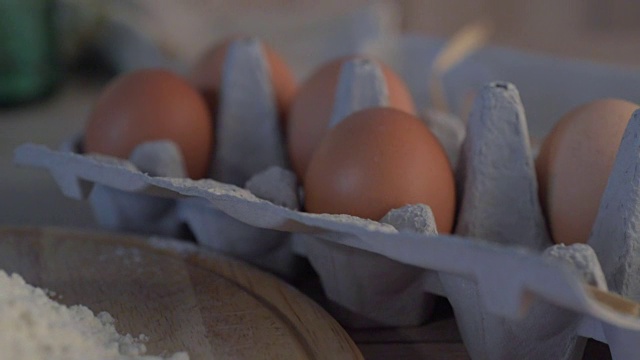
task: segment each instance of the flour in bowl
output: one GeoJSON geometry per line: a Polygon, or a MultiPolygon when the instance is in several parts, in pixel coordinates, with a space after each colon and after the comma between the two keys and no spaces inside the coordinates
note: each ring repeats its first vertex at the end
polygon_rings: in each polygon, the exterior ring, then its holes
{"type": "Polygon", "coordinates": [[[184,351],[168,357],[146,355],[145,336],[119,335],[114,326],[115,320],[106,312],[101,312],[97,316],[87,307],[80,305],[68,307],[51,300],[43,290],[29,285],[17,274],[9,275],[0,269],[0,353],[3,359],[24,360],[189,360],[189,356],[184,351]]]}

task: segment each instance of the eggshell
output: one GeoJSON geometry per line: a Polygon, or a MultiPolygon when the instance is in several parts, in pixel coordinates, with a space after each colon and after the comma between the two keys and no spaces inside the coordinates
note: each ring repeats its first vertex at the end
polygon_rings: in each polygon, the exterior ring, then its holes
{"type": "Polygon", "coordinates": [[[123,75],[111,82],[101,94],[92,110],[85,130],[84,143],[85,151],[89,153],[99,153],[127,159],[136,146],[145,142],[159,140],[170,140],[177,144],[184,158],[188,175],[196,180],[205,176],[209,167],[213,140],[213,130],[204,98],[185,80],[165,70],[151,69],[138,71],[123,75]]]}
{"type": "MultiPolygon", "coordinates": [[[[210,110],[214,118],[218,111],[218,101],[222,84],[222,75],[224,64],[229,46],[233,41],[247,41],[251,38],[233,37],[213,47],[203,54],[193,67],[189,76],[190,81],[204,95],[210,110]]],[[[286,119],[286,113],[297,88],[297,83],[293,74],[289,66],[277,52],[263,42],[262,45],[271,74],[271,79],[277,106],[279,110],[280,118],[283,123],[286,119]]]]}
{"type": "MultiPolygon", "coordinates": [[[[341,67],[343,63],[354,57],[347,57],[331,61],[319,69],[302,84],[298,93],[293,100],[290,111],[287,131],[288,143],[287,142],[288,152],[292,167],[299,178],[303,178],[312,155],[328,131],[328,126],[334,107],[335,98],[341,67]]],[[[386,81],[389,95],[389,106],[413,114],[417,113],[411,95],[403,81],[393,70],[380,62],[376,61],[380,65],[386,81]]]]}
{"type": "Polygon", "coordinates": [[[540,199],[553,240],[557,243],[571,244],[587,242],[599,208],[601,198],[605,188],[625,129],[632,113],[640,106],[627,101],[615,99],[601,99],[583,105],[565,114],[552,130],[542,145],[536,161],[536,170],[538,179],[540,199]]]}
{"type": "Polygon", "coordinates": [[[440,233],[450,233],[454,221],[455,203],[454,179],[449,161],[440,143],[422,122],[413,115],[391,108],[371,108],[354,113],[346,118],[328,133],[313,156],[304,180],[306,210],[315,213],[347,214],[379,221],[389,210],[412,204],[425,204],[431,207],[440,233]]]}

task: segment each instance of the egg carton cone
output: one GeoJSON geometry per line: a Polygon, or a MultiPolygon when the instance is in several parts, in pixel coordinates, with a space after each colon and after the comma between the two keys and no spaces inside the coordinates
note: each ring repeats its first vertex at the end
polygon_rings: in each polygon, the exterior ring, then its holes
{"type": "MultiPolygon", "coordinates": [[[[245,187],[212,179],[193,180],[182,177],[156,175],[129,160],[52,150],[40,145],[24,144],[15,150],[15,162],[48,169],[65,195],[79,199],[90,197],[96,185],[136,196],[141,195],[176,201],[176,216],[188,218],[198,242],[252,260],[272,262],[273,270],[294,273],[291,257],[306,256],[318,273],[328,298],[344,311],[340,315],[346,326],[411,326],[428,320],[434,293],[450,300],[465,344],[473,359],[575,359],[581,357],[587,337],[608,343],[614,359],[635,359],[640,351],[640,304],[607,289],[631,296],[634,271],[620,271],[615,261],[605,258],[609,251],[595,240],[610,227],[620,227],[606,238],[625,263],[623,269],[633,269],[635,258],[628,255],[638,237],[633,236],[637,195],[623,196],[610,188],[621,182],[635,190],[635,169],[640,163],[637,135],[640,119],[635,115],[628,125],[589,245],[552,246],[541,215],[525,115],[518,91],[511,83],[497,82],[485,86],[478,95],[463,136],[458,123],[445,127],[457,118],[435,120],[453,135],[448,156],[458,159],[456,172],[460,213],[454,235],[437,234],[431,210],[423,204],[392,210],[379,222],[341,214],[313,214],[300,211],[298,193],[292,173],[278,165],[258,170],[248,178],[245,187]],[[621,222],[612,208],[627,219],[621,222]],[[277,233],[284,234],[280,244],[277,233]]],[[[357,59],[342,67],[332,125],[357,109],[384,104],[387,87],[374,63],[357,59]]]]}
{"type": "MultiPolygon", "coordinates": [[[[484,239],[502,245],[517,245],[538,253],[551,245],[538,201],[537,186],[524,111],[516,88],[511,84],[499,82],[490,84],[480,93],[470,117],[458,167],[458,193],[460,198],[459,213],[455,233],[459,235],[484,239]]],[[[481,305],[481,298],[486,296],[484,292],[498,292],[507,287],[517,287],[509,273],[494,274],[493,288],[481,287],[478,282],[452,274],[440,273],[440,280],[459,322],[461,334],[468,349],[478,359],[543,358],[572,359],[578,351],[576,331],[567,331],[572,323],[570,317],[563,316],[565,311],[547,303],[537,302],[525,317],[514,320],[505,318],[498,313],[481,305]],[[549,336],[548,329],[555,327],[562,329],[549,336]],[[541,316],[554,313],[553,317],[541,316]]],[[[589,263],[597,268],[593,271],[599,271],[599,264],[589,263]]],[[[523,304],[511,304],[515,308],[523,304]]]]}
{"type": "MultiPolygon", "coordinates": [[[[241,187],[245,186],[266,199],[294,208],[298,208],[297,192],[286,190],[295,188],[295,176],[284,169],[288,166],[269,68],[261,42],[254,38],[244,38],[231,42],[223,65],[219,112],[216,117],[215,148],[210,177],[216,180],[241,187]],[[277,185],[269,186],[264,183],[277,185]]],[[[203,201],[180,202],[179,213],[194,234],[198,242],[210,248],[236,257],[286,277],[294,276],[297,262],[290,245],[290,233],[253,227],[226,215],[203,201]]]]}
{"type": "Polygon", "coordinates": [[[623,136],[611,174],[608,181],[588,244],[594,249],[598,256],[608,283],[611,290],[636,301],[640,301],[640,148],[640,111],[636,111],[633,115],[623,136]]]}

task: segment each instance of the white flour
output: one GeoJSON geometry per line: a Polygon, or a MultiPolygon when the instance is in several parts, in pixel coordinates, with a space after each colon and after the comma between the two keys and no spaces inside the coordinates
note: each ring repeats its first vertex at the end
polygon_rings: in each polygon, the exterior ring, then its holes
{"type": "Polygon", "coordinates": [[[95,316],[91,310],[81,305],[67,307],[51,300],[43,290],[29,285],[17,274],[9,275],[0,269],[0,354],[1,359],[24,360],[166,360],[189,360],[189,356],[184,351],[169,357],[145,356],[146,348],[143,342],[147,340],[143,334],[135,338],[128,334],[123,336],[117,333],[114,326],[115,321],[108,313],[103,312],[95,316]]]}

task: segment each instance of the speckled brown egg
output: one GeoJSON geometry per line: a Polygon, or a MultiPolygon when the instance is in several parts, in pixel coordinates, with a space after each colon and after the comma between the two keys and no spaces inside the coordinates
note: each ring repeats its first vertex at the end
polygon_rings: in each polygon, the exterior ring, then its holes
{"type": "MultiPolygon", "coordinates": [[[[230,38],[218,45],[213,47],[203,54],[193,67],[189,76],[191,83],[195,85],[204,95],[210,110],[214,118],[218,111],[218,104],[222,83],[222,73],[225,60],[229,46],[233,41],[257,41],[256,39],[248,38],[238,36],[230,38]]],[[[261,43],[269,68],[276,102],[283,128],[286,121],[286,113],[297,88],[297,83],[293,74],[289,66],[284,60],[276,51],[266,44],[261,43]]]]}
{"type": "Polygon", "coordinates": [[[454,222],[455,202],[454,178],[449,161],[441,145],[436,138],[418,118],[402,111],[390,108],[372,108],[357,112],[347,117],[329,132],[319,145],[311,160],[304,179],[305,201],[306,210],[313,213],[347,214],[379,221],[389,210],[411,204],[425,204],[431,207],[440,233],[450,233],[454,222]]]}
{"type": "Polygon", "coordinates": [[[585,104],[564,115],[552,130],[542,145],[536,161],[536,167],[541,202],[553,240],[557,243],[571,244],[587,242],[596,217],[603,194],[625,129],[632,114],[640,106],[627,101],[615,99],[602,99],[585,104]]]}
{"type": "MultiPolygon", "coordinates": [[[[335,95],[337,89],[341,65],[354,57],[347,57],[332,61],[321,67],[302,84],[298,93],[292,102],[287,130],[288,144],[288,152],[292,167],[299,179],[303,178],[312,155],[327,132],[330,119],[334,107],[335,95]]],[[[395,108],[415,115],[415,108],[412,97],[402,79],[390,68],[384,64],[376,61],[380,66],[387,84],[389,97],[389,107],[395,108]]]]}
{"type": "Polygon", "coordinates": [[[89,153],[99,153],[127,159],[135,147],[144,142],[158,140],[172,140],[182,152],[189,177],[196,179],[206,177],[212,153],[213,131],[208,111],[203,97],[184,79],[166,70],[151,69],[133,72],[120,76],[109,84],[99,97],[91,113],[85,130],[84,141],[85,151],[89,153]]]}

